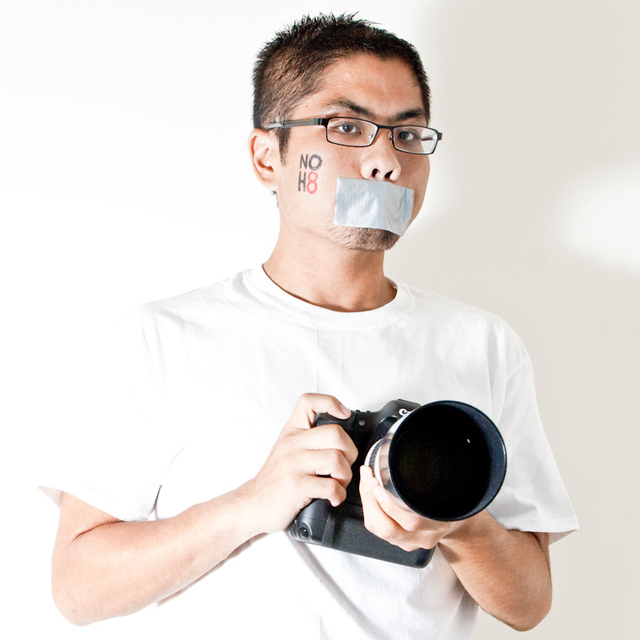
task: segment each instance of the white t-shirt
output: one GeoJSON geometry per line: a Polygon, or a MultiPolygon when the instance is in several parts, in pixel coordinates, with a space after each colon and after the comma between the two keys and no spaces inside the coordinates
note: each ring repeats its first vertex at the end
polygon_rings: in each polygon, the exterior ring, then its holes
{"type": "MultiPolygon", "coordinates": [[[[99,453],[86,464],[82,477],[71,474],[49,483],[52,498],[62,489],[124,521],[169,517],[238,486],[257,474],[300,395],[306,392],[332,394],[353,410],[376,411],[390,400],[403,399],[422,404],[439,400],[457,400],[476,406],[495,421],[507,446],[508,467],[504,485],[487,511],[507,528],[550,533],[552,541],[577,528],[576,518],[544,434],[537,410],[530,359],[518,338],[505,322],[493,315],[442,297],[398,284],[396,298],[384,307],[367,312],[341,313],[310,305],[283,292],[259,267],[203,289],[141,307],[136,311],[126,357],[113,378],[130,377],[136,388],[133,396],[149,398],[141,412],[139,402],[107,402],[118,412],[106,411],[93,421],[99,453]]],[[[216,637],[220,628],[238,638],[377,639],[463,640],[472,637],[477,608],[439,551],[425,569],[410,568],[293,541],[284,532],[259,538],[239,550],[208,575],[158,608],[153,618],[158,638],[179,633],[198,638],[216,637]]]]}

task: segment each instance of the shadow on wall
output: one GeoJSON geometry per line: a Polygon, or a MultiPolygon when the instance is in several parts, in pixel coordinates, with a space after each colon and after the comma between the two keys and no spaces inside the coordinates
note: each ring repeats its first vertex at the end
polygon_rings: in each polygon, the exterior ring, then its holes
{"type": "MultiPolygon", "coordinates": [[[[387,261],[390,277],[492,310],[509,321],[525,341],[534,361],[540,407],[547,431],[580,519],[582,531],[556,548],[556,603],[551,615],[530,637],[561,638],[570,624],[575,637],[627,637],[632,595],[640,592],[635,534],[640,521],[637,510],[629,512],[628,495],[640,489],[635,458],[640,444],[636,406],[640,384],[640,136],[640,84],[637,79],[640,62],[640,5],[632,0],[613,4],[602,1],[514,3],[507,0],[478,3],[470,1],[439,4],[429,18],[439,26],[430,30],[429,41],[418,42],[434,89],[434,126],[445,134],[432,163],[432,184],[422,216],[387,261]],[[611,514],[624,515],[626,522],[612,549],[609,530],[611,514]]],[[[486,637],[511,637],[509,630],[495,628],[486,637]]]]}

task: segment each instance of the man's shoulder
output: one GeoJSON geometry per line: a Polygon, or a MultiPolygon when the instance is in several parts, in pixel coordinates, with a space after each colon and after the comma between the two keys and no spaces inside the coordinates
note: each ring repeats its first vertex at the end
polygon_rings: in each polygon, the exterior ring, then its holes
{"type": "Polygon", "coordinates": [[[252,270],[248,269],[209,285],[176,295],[142,303],[129,311],[115,331],[126,340],[153,342],[157,340],[182,341],[187,336],[199,337],[212,334],[225,335],[239,330],[249,322],[255,322],[261,315],[261,303],[257,300],[250,282],[250,274],[252,270]]]}
{"type": "Polygon", "coordinates": [[[413,302],[411,306],[411,314],[413,322],[439,335],[448,335],[456,339],[473,341],[478,340],[511,344],[523,348],[521,340],[508,321],[494,312],[473,304],[448,297],[444,295],[411,287],[407,287],[413,302]]]}
{"type": "Polygon", "coordinates": [[[219,280],[209,285],[191,290],[180,294],[147,302],[140,305],[133,310],[133,314],[143,320],[158,320],[163,318],[170,319],[196,321],[217,315],[226,308],[230,309],[247,303],[251,298],[248,291],[247,282],[247,275],[250,270],[237,273],[230,277],[219,280]]]}
{"type": "Polygon", "coordinates": [[[463,320],[492,324],[503,325],[507,324],[505,320],[495,313],[479,306],[430,291],[420,289],[406,285],[402,285],[406,288],[413,300],[413,308],[417,314],[425,313],[445,316],[451,318],[459,318],[463,320]]]}

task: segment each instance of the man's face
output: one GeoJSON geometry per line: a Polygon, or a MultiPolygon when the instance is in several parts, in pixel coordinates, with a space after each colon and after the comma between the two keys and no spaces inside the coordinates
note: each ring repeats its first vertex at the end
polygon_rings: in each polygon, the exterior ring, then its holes
{"type": "MultiPolygon", "coordinates": [[[[369,147],[344,147],[327,142],[323,126],[291,128],[285,161],[276,160],[276,189],[282,224],[291,233],[310,235],[356,250],[383,250],[393,245],[399,236],[383,230],[337,226],[333,221],[337,181],[338,177],[385,181],[414,190],[413,221],[422,206],[429,175],[429,157],[400,152],[393,148],[388,130],[380,130],[373,145],[369,147]]],[[[293,120],[320,117],[345,116],[356,117],[387,125],[410,124],[427,125],[421,90],[412,70],[405,62],[397,59],[385,59],[369,54],[357,54],[335,63],[325,71],[321,90],[304,100],[289,117],[293,120]]]]}

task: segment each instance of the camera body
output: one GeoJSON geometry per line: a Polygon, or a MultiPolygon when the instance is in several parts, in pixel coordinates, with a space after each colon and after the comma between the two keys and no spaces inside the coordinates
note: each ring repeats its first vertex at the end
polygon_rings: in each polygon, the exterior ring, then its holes
{"type": "Polygon", "coordinates": [[[360,453],[353,466],[354,476],[347,488],[347,497],[341,505],[333,508],[327,500],[314,500],[298,514],[288,529],[290,536],[296,540],[420,569],[428,564],[433,554],[433,548],[407,552],[374,535],[365,528],[358,479],[360,465],[369,465],[382,485],[389,490],[399,504],[427,518],[444,521],[458,520],[472,516],[486,507],[493,499],[502,485],[506,471],[506,450],[501,435],[491,420],[479,410],[467,404],[453,401],[444,401],[421,405],[403,400],[394,400],[375,412],[353,411],[348,419],[338,419],[327,414],[318,415],[313,425],[340,424],[353,441],[360,453]]]}

